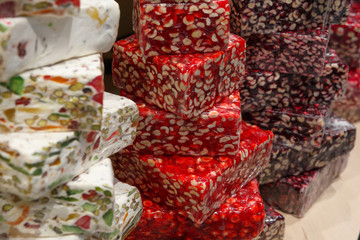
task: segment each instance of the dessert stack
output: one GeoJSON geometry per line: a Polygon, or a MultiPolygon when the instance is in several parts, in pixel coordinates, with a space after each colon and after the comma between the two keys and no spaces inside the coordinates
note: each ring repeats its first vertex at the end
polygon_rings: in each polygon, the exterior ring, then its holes
{"type": "Polygon", "coordinates": [[[257,236],[264,226],[265,211],[255,178],[265,167],[268,163],[271,151],[273,134],[242,121],[239,87],[245,73],[245,41],[240,37],[230,33],[230,21],[229,2],[225,0],[192,0],[188,1],[168,0],[134,0],[133,23],[135,34],[114,44],[113,59],[113,84],[120,88],[120,94],[134,100],[139,108],[139,123],[134,144],[128,147],[111,157],[117,178],[139,188],[143,198],[144,212],[137,229],[130,235],[128,239],[251,239],[257,236]]]}
{"type": "Polygon", "coordinates": [[[335,113],[353,123],[360,120],[360,106],[359,102],[360,90],[360,43],[359,39],[360,35],[360,1],[353,0],[351,6],[349,16],[345,24],[334,24],[331,28],[331,36],[329,46],[336,51],[339,56],[345,63],[349,65],[349,79],[346,90],[345,96],[339,101],[335,103],[334,110],[335,113]]]}
{"type": "Polygon", "coordinates": [[[231,31],[244,37],[247,43],[247,65],[245,77],[240,91],[243,119],[264,129],[271,130],[274,134],[274,140],[270,163],[258,178],[260,185],[260,191],[265,201],[277,208],[301,218],[318,197],[340,173],[343,169],[347,159],[346,155],[354,147],[355,133],[355,127],[343,119],[331,114],[332,104],[343,96],[348,76],[348,66],[342,62],[333,50],[327,48],[329,24],[345,22],[349,9],[349,1],[271,1],[264,3],[251,0],[246,1],[230,0],[231,10],[231,31]]]}
{"type": "Polygon", "coordinates": [[[116,38],[120,14],[118,4],[112,0],[82,0],[80,5],[79,0],[61,1],[18,1],[0,0],[0,96],[0,239],[116,239],[125,237],[136,226],[142,212],[142,206],[140,194],[136,188],[114,180],[114,174],[109,156],[131,144],[135,137],[138,120],[138,108],[134,102],[123,97],[105,93],[103,79],[104,71],[102,53],[110,50],[116,38]]]}

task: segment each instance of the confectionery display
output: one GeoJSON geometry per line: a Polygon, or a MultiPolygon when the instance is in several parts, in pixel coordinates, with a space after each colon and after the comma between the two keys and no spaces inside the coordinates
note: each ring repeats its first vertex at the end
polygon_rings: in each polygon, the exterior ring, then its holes
{"type": "MultiPolygon", "coordinates": [[[[223,238],[230,239],[251,239],[259,234],[264,226],[265,212],[263,203],[258,188],[258,184],[256,180],[252,180],[235,194],[229,198],[201,225],[194,225],[190,220],[185,218],[176,211],[169,209],[165,206],[161,206],[154,202],[148,199],[143,199],[144,212],[137,228],[127,239],[131,240],[140,239],[148,240],[187,239],[219,239],[223,238]]],[[[269,217],[266,214],[266,219],[269,217]]]]}
{"type": "Polygon", "coordinates": [[[45,0],[47,1],[41,0],[0,0],[0,18],[12,17],[23,16],[29,16],[49,14],[60,15],[64,15],[66,14],[71,15],[75,15],[79,13],[80,5],[80,0],[45,0]]]}
{"type": "Polygon", "coordinates": [[[329,186],[339,175],[343,171],[346,166],[348,158],[348,154],[332,158],[331,162],[324,167],[319,169],[303,173],[297,176],[284,177],[275,182],[266,184],[260,187],[261,194],[265,201],[287,213],[290,213],[297,217],[302,217],[313,204],[316,200],[329,186]]]}
{"type": "Polygon", "coordinates": [[[265,220],[265,225],[263,231],[253,240],[280,240],[284,239],[285,229],[285,220],[283,216],[279,213],[274,210],[274,208],[269,205],[265,202],[264,201],[265,215],[266,213],[265,220]]]}

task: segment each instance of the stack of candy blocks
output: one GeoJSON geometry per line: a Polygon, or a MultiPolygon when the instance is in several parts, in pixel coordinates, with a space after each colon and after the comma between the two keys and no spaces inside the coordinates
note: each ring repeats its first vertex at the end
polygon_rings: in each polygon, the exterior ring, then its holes
{"type": "Polygon", "coordinates": [[[119,180],[138,187],[143,197],[144,213],[139,226],[128,238],[133,239],[251,239],[259,235],[264,226],[265,212],[256,177],[269,162],[273,135],[270,131],[266,131],[242,121],[239,88],[245,74],[245,40],[239,36],[230,33],[230,13],[228,0],[135,0],[133,10],[133,26],[135,34],[114,44],[113,53],[113,84],[120,88],[119,93],[135,101],[139,109],[139,123],[134,144],[128,147],[111,157],[116,176],[119,180]]]}
{"type": "Polygon", "coordinates": [[[33,0],[0,0],[0,193],[0,239],[99,239],[104,240],[123,239],[136,227],[142,213],[142,203],[140,192],[134,187],[115,180],[111,161],[108,157],[126,147],[134,141],[138,119],[138,109],[135,103],[129,99],[104,92],[103,76],[104,72],[102,53],[110,50],[117,36],[120,13],[118,4],[112,0],[75,0],[61,1],[49,0],[45,1],[33,0]]]}

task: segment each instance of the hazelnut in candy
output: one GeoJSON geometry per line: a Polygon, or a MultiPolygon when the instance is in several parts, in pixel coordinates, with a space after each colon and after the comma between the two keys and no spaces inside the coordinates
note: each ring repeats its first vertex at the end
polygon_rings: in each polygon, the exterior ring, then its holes
{"type": "Polygon", "coordinates": [[[175,154],[182,155],[198,156],[235,155],[239,152],[240,142],[241,120],[241,108],[239,92],[235,92],[208,110],[204,111],[200,116],[189,119],[184,119],[174,114],[145,103],[141,100],[126,93],[122,90],[120,94],[128,97],[135,101],[139,109],[139,124],[137,128],[137,136],[133,144],[123,150],[127,153],[132,153],[156,155],[171,155],[175,154]]]}
{"type": "Polygon", "coordinates": [[[256,180],[252,180],[228,199],[201,225],[195,224],[190,220],[181,215],[177,211],[172,210],[165,206],[160,205],[155,202],[145,198],[143,201],[144,211],[138,226],[127,239],[132,240],[161,240],[202,239],[206,240],[217,239],[230,240],[234,239],[239,240],[252,239],[260,233],[264,226],[265,213],[263,203],[258,188],[258,184],[256,180]]]}
{"type": "Polygon", "coordinates": [[[348,154],[333,158],[329,164],[324,167],[319,169],[301,173],[300,175],[296,176],[285,177],[275,182],[266,184],[260,186],[261,195],[265,201],[284,212],[294,215],[296,217],[303,217],[307,211],[315,202],[318,198],[331,184],[340,174],[345,169],[348,158],[348,154]]]}
{"type": "Polygon", "coordinates": [[[119,180],[138,187],[143,195],[156,203],[166,205],[172,209],[180,211],[179,213],[199,224],[203,223],[223,202],[261,172],[268,163],[271,151],[272,143],[272,133],[269,131],[264,131],[257,127],[243,123],[241,133],[240,151],[234,156],[221,156],[217,157],[201,156],[197,157],[176,155],[168,156],[161,156],[119,153],[112,156],[115,175],[119,180]]]}
{"type": "Polygon", "coordinates": [[[192,54],[163,55],[146,58],[141,52],[134,35],[126,39],[118,41],[114,46],[113,61],[113,79],[114,85],[142,99],[147,103],[158,107],[187,119],[199,116],[204,111],[214,106],[219,98],[224,98],[228,96],[239,88],[239,84],[245,73],[245,40],[235,35],[230,35],[230,43],[228,48],[224,51],[219,51],[212,53],[192,54]]]}

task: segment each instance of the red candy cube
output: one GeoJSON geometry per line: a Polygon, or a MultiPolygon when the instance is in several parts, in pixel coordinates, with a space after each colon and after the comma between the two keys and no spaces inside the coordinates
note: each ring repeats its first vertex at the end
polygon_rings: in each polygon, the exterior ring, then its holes
{"type": "Polygon", "coordinates": [[[199,239],[210,240],[215,239],[240,240],[251,239],[260,233],[264,226],[265,213],[262,199],[259,192],[257,180],[253,180],[246,185],[223,203],[203,224],[199,225],[185,218],[177,212],[147,199],[143,200],[144,212],[137,228],[127,239],[132,240],[162,240],[199,239]]]}
{"type": "Polygon", "coordinates": [[[184,119],[172,113],[167,112],[154,106],[146,104],[139,99],[125,94],[125,96],[135,101],[139,109],[139,124],[137,128],[137,136],[133,144],[125,149],[124,152],[154,155],[174,155],[172,154],[198,156],[233,155],[238,154],[240,145],[241,115],[241,107],[239,93],[236,92],[231,95],[210,109],[203,112],[200,116],[190,119],[184,119]]]}
{"type": "Polygon", "coordinates": [[[224,156],[218,157],[189,157],[177,155],[169,156],[160,156],[118,153],[112,157],[116,177],[120,180],[139,187],[143,195],[155,202],[160,204],[164,204],[173,209],[178,210],[180,214],[188,217],[193,221],[199,224],[203,223],[225,200],[231,196],[261,172],[268,163],[270,158],[272,143],[272,133],[268,131],[264,131],[256,126],[248,125],[244,123],[242,126],[240,149],[238,155],[231,157],[224,156]]]}
{"type": "Polygon", "coordinates": [[[178,1],[163,3],[154,3],[142,0],[134,0],[133,16],[134,30],[138,40],[141,49],[145,56],[151,56],[171,54],[197,53],[202,53],[220,51],[226,50],[229,44],[230,28],[229,0],[214,0],[209,2],[185,3],[179,3],[178,1]]]}
{"type": "Polygon", "coordinates": [[[229,46],[226,51],[219,51],[214,53],[198,54],[170,55],[166,55],[144,58],[134,36],[119,41],[114,45],[113,78],[114,85],[140,98],[144,99],[146,103],[155,105],[165,110],[176,114],[183,118],[192,118],[198,116],[204,111],[214,106],[218,98],[222,98],[226,97],[239,88],[239,84],[245,73],[245,42],[242,38],[231,34],[229,46]]]}

